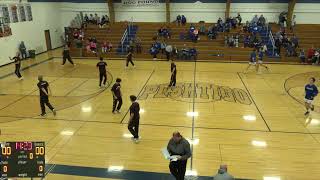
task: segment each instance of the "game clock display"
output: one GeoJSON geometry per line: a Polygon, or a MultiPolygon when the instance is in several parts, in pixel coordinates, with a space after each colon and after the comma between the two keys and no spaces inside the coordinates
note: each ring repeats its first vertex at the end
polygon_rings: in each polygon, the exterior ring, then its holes
{"type": "Polygon", "coordinates": [[[0,153],[1,166],[0,177],[6,178],[17,177],[29,177],[34,178],[32,177],[38,178],[36,177],[43,178],[45,175],[45,142],[5,142],[1,144],[1,155],[0,153]]]}

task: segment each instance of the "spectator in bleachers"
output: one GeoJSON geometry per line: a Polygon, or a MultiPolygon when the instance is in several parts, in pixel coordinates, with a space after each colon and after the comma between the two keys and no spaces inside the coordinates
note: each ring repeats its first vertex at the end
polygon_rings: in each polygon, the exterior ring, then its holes
{"type": "Polygon", "coordinates": [[[157,55],[159,52],[159,51],[155,46],[151,46],[150,50],[150,54],[153,56],[153,60],[157,60],[157,55]]]}
{"type": "Polygon", "coordinates": [[[108,53],[109,49],[108,51],[108,45],[106,41],[104,41],[102,45],[102,53],[106,53],[104,54],[108,53]]]}
{"type": "Polygon", "coordinates": [[[241,17],[240,13],[238,13],[236,18],[239,26],[240,26],[242,21],[242,17],[241,17]]]}
{"type": "Polygon", "coordinates": [[[290,30],[292,30],[293,32],[293,30],[296,25],[296,15],[293,15],[291,22],[290,30]]]}
{"type": "Polygon", "coordinates": [[[266,22],[266,20],[263,15],[261,15],[258,20],[258,21],[257,25],[260,26],[265,26],[266,22]]]}
{"type": "Polygon", "coordinates": [[[192,49],[191,47],[189,50],[189,56],[191,56],[187,59],[191,58],[189,59],[197,60],[198,53],[194,45],[192,49]]]}
{"type": "Polygon", "coordinates": [[[234,177],[227,172],[227,166],[225,165],[221,165],[219,169],[217,174],[212,178],[215,180],[235,180],[234,177]]]}
{"type": "Polygon", "coordinates": [[[136,48],[136,52],[137,54],[141,54],[142,52],[142,48],[141,39],[138,37],[136,37],[135,40],[136,48]]]}
{"type": "Polygon", "coordinates": [[[228,41],[227,44],[228,42],[228,47],[234,47],[235,43],[234,45],[234,39],[233,35],[232,35],[228,37],[228,41]]]}
{"type": "Polygon", "coordinates": [[[293,36],[290,41],[291,41],[294,47],[294,48],[298,48],[299,46],[299,42],[298,38],[294,35],[293,36]]]}
{"type": "Polygon", "coordinates": [[[312,44],[312,48],[309,48],[307,54],[308,61],[311,61],[312,57],[314,56],[315,52],[314,46],[312,44]]]}
{"type": "Polygon", "coordinates": [[[91,52],[96,53],[97,51],[97,43],[93,41],[92,41],[89,43],[91,52]]]}
{"type": "Polygon", "coordinates": [[[201,23],[199,29],[199,34],[202,35],[206,35],[206,28],[204,23],[201,23]]]}
{"type": "Polygon", "coordinates": [[[250,47],[250,36],[248,35],[247,34],[244,38],[244,48],[249,47],[250,47]]]}
{"type": "Polygon", "coordinates": [[[94,24],[94,18],[93,14],[90,14],[89,19],[89,23],[94,24]]]}
{"type": "Polygon", "coordinates": [[[259,15],[255,15],[252,20],[251,23],[252,24],[258,24],[259,19],[258,16],[259,15]]]}
{"type": "Polygon", "coordinates": [[[305,50],[304,49],[300,49],[299,56],[301,64],[302,63],[306,63],[305,50]]]}
{"type": "Polygon", "coordinates": [[[79,39],[80,34],[78,30],[79,29],[75,29],[73,33],[73,38],[75,39],[79,39]]]}
{"type": "Polygon", "coordinates": [[[169,61],[171,58],[173,49],[171,45],[167,45],[165,48],[166,55],[166,59],[169,61]]]}
{"type": "Polygon", "coordinates": [[[182,15],[181,19],[181,23],[182,25],[186,25],[187,21],[186,17],[183,15],[182,15]]]}
{"type": "Polygon", "coordinates": [[[94,24],[98,25],[100,22],[100,17],[96,14],[95,13],[94,20],[94,24]]]}
{"type": "Polygon", "coordinates": [[[319,61],[320,55],[318,48],[317,51],[316,49],[314,55],[312,59],[312,64],[316,64],[315,65],[319,64],[319,61]]]}
{"type": "Polygon", "coordinates": [[[98,24],[100,28],[103,28],[107,23],[106,17],[104,16],[103,15],[99,24],[98,24]]]}
{"type": "Polygon", "coordinates": [[[19,44],[19,49],[21,56],[22,59],[26,59],[27,57],[27,53],[26,48],[24,42],[25,41],[21,41],[20,46],[19,44]]]}
{"type": "Polygon", "coordinates": [[[215,39],[216,39],[217,33],[217,28],[214,27],[214,25],[211,25],[208,30],[208,37],[210,40],[215,39]]]}
{"type": "Polygon", "coordinates": [[[237,33],[234,38],[235,47],[239,47],[239,41],[240,35],[241,34],[237,33]]]}
{"type": "Polygon", "coordinates": [[[280,12],[279,19],[279,23],[281,27],[282,28],[286,27],[287,17],[287,12],[282,12],[281,14],[280,12]]]}
{"type": "Polygon", "coordinates": [[[89,22],[89,18],[87,14],[86,13],[84,17],[84,21],[87,25],[89,22]]]}
{"type": "Polygon", "coordinates": [[[182,20],[181,15],[179,15],[176,17],[176,21],[179,27],[181,24],[181,18],[182,20]]]}
{"type": "Polygon", "coordinates": [[[181,58],[184,59],[189,59],[189,47],[188,49],[185,43],[181,52],[181,58]]]}

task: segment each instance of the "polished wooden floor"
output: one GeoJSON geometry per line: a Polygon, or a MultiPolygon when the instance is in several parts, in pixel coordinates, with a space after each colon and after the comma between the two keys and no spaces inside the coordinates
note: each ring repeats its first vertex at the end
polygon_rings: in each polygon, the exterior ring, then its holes
{"type": "MultiPolygon", "coordinates": [[[[14,65],[2,67],[0,73],[0,110],[1,132],[0,141],[46,141],[47,163],[54,164],[95,167],[123,166],[127,170],[168,173],[168,162],[163,159],[160,149],[166,145],[173,131],[179,130],[187,138],[200,140],[193,147],[193,156],[187,166],[202,176],[213,176],[220,164],[228,164],[229,172],[238,178],[251,179],[262,179],[266,177],[278,177],[282,180],[320,180],[320,116],[318,106],[310,119],[306,119],[302,103],[303,97],[303,87],[309,76],[315,76],[320,80],[320,76],[317,72],[319,67],[302,65],[290,65],[276,64],[268,65],[271,70],[267,72],[263,70],[261,75],[252,71],[246,74],[242,73],[248,64],[241,63],[177,62],[178,77],[177,75],[178,87],[174,89],[164,90],[170,78],[170,66],[169,62],[136,61],[136,69],[124,69],[124,60],[107,60],[109,75],[108,84],[113,83],[116,77],[122,78],[122,86],[124,101],[121,114],[111,114],[112,100],[110,88],[99,89],[96,65],[97,59],[75,59],[76,67],[67,64],[61,67],[60,51],[54,51],[39,55],[36,59],[23,62],[23,67],[32,66],[22,71],[25,80],[20,81],[13,75],[5,76],[13,71],[14,65]],[[141,116],[141,142],[135,145],[127,136],[129,97],[132,93],[141,97],[139,101],[142,109],[141,116]],[[39,73],[50,83],[53,92],[52,103],[59,111],[56,117],[49,113],[46,118],[39,117],[40,111],[36,84],[39,73]],[[186,87],[197,88],[195,95],[186,93],[186,87]],[[198,112],[196,117],[187,116],[187,112],[198,112]]],[[[71,176],[49,173],[46,179],[91,180],[101,178],[71,176]]]]}

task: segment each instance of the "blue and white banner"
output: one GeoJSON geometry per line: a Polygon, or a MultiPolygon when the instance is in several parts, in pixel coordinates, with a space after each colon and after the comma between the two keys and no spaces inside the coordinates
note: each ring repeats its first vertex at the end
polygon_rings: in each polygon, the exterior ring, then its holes
{"type": "Polygon", "coordinates": [[[148,7],[153,6],[151,7],[158,6],[160,5],[160,0],[122,0],[122,6],[129,7],[148,7]]]}

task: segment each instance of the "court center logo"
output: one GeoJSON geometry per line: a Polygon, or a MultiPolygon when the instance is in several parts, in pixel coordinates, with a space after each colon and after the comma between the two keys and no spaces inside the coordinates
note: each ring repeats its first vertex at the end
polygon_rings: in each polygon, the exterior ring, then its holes
{"type": "Polygon", "coordinates": [[[223,101],[237,103],[246,105],[250,105],[252,102],[248,94],[245,90],[237,88],[233,88],[226,86],[220,86],[215,84],[205,83],[177,83],[176,87],[172,88],[168,87],[168,84],[148,85],[144,89],[142,93],[139,97],[139,100],[144,100],[154,98],[170,98],[179,101],[187,102],[206,103],[219,101],[223,101]]]}

